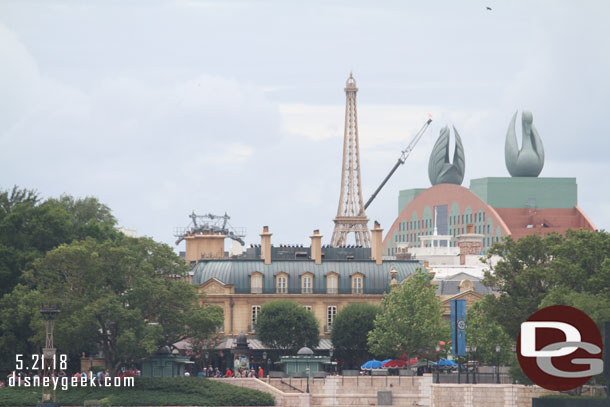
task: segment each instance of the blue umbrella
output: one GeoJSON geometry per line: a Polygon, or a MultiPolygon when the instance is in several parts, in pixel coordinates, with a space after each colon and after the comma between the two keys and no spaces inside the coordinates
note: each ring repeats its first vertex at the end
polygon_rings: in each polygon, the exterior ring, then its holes
{"type": "Polygon", "coordinates": [[[457,367],[457,364],[454,362],[450,360],[442,358],[438,361],[438,365],[444,367],[457,367]]]}
{"type": "Polygon", "coordinates": [[[381,362],[382,365],[392,360],[393,359],[387,359],[381,362]]]}
{"type": "Polygon", "coordinates": [[[372,369],[376,369],[381,368],[382,364],[382,362],[374,359],[364,363],[361,367],[361,369],[365,370],[372,369]]]}

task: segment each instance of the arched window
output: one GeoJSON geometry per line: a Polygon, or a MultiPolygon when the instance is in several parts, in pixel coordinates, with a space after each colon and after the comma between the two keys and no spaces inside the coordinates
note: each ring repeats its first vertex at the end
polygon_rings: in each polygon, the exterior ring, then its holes
{"type": "Polygon", "coordinates": [[[360,274],[356,274],[352,276],[352,294],[357,295],[363,294],[363,276],[360,274]]]}
{"type": "Polygon", "coordinates": [[[335,274],[328,274],[326,278],[327,294],[338,294],[338,276],[335,274]]]}
{"type": "Polygon", "coordinates": [[[312,294],[313,290],[313,275],[309,273],[305,274],[301,277],[301,292],[304,294],[312,294]]]}
{"type": "Polygon", "coordinates": [[[287,294],[288,290],[287,288],[288,276],[284,273],[282,273],[277,275],[276,280],[276,293],[281,294],[287,294]]]}
{"type": "Polygon", "coordinates": [[[258,273],[253,273],[251,276],[251,293],[254,294],[262,294],[263,290],[263,278],[262,274],[258,273]]]}

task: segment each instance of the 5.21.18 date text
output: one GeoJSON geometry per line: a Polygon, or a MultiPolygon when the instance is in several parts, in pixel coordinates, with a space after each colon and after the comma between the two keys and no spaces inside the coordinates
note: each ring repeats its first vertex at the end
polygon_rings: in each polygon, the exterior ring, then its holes
{"type": "Polygon", "coordinates": [[[41,354],[32,354],[30,358],[21,354],[16,354],[16,365],[15,369],[18,371],[27,370],[36,370],[48,368],[63,370],[67,370],[67,354],[53,354],[52,356],[45,359],[45,356],[41,354]],[[28,362],[32,362],[29,365],[28,362]]]}

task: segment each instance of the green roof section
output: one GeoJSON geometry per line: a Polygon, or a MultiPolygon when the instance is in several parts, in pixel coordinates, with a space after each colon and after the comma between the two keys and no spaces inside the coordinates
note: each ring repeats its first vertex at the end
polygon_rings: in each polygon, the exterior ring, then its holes
{"type": "Polygon", "coordinates": [[[263,294],[276,294],[275,277],[278,273],[286,273],[288,277],[288,294],[301,294],[301,275],[308,272],[313,274],[313,294],[326,294],[326,275],[333,273],[338,274],[338,294],[352,294],[351,277],[355,272],[364,275],[363,284],[363,294],[381,294],[388,291],[389,284],[391,280],[390,271],[394,268],[398,272],[397,279],[400,282],[423,267],[419,261],[412,260],[384,261],[381,265],[377,265],[375,261],[326,261],[318,265],[311,261],[287,261],[279,260],[267,265],[261,260],[241,260],[228,259],[200,261],[193,269],[193,284],[200,285],[213,278],[225,284],[234,285],[236,295],[250,293],[250,275],[255,272],[263,273],[263,294]]]}
{"type": "Polygon", "coordinates": [[[528,208],[551,209],[566,209],[575,207],[577,203],[577,189],[576,178],[550,178],[528,177],[489,177],[487,178],[473,179],[470,183],[470,190],[487,204],[495,208],[528,208]]]}
{"type": "Polygon", "coordinates": [[[412,189],[403,190],[399,191],[398,202],[398,213],[399,215],[406,206],[420,193],[426,190],[425,188],[416,188],[412,189]]]}

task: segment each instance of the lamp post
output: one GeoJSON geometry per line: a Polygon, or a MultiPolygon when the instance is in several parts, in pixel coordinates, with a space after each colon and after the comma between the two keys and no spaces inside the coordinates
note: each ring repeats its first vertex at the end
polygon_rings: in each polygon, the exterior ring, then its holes
{"type": "MultiPolygon", "coordinates": [[[[43,377],[49,377],[49,381],[54,374],[54,365],[53,361],[56,355],[56,350],[54,347],[54,331],[55,321],[60,310],[54,307],[44,306],[40,311],[45,324],[45,346],[43,349],[44,366],[43,371],[43,377]]],[[[42,386],[42,395],[41,404],[45,404],[47,405],[51,398],[56,406],[56,395],[55,390],[51,391],[51,386],[42,386]]]]}
{"type": "Polygon", "coordinates": [[[206,369],[207,374],[205,375],[210,376],[210,372],[207,369],[209,365],[208,361],[209,357],[209,352],[206,352],[205,355],[205,364],[204,369],[206,369]]]}
{"type": "MultiPolygon", "coordinates": [[[[512,349],[513,353],[516,353],[517,347],[517,345],[516,344],[512,344],[512,349]]],[[[515,379],[513,376],[513,384],[516,384],[515,379]]]]}
{"type": "Polygon", "coordinates": [[[470,383],[469,376],[469,360],[470,346],[468,345],[465,346],[466,354],[466,383],[468,384],[470,383]]]}
{"type": "MultiPolygon", "coordinates": [[[[268,352],[264,351],[262,356],[263,356],[264,363],[263,364],[264,366],[267,362],[267,353],[268,352]]],[[[267,373],[268,375],[268,370],[267,373]]]]}
{"type": "Polygon", "coordinates": [[[333,375],[335,370],[333,363],[332,365],[332,359],[334,351],[335,350],[331,347],[329,350],[329,354],[331,365],[333,375]]]}
{"type": "Polygon", "coordinates": [[[458,379],[458,384],[461,384],[461,364],[460,357],[461,356],[457,355],[458,379]]]}
{"type": "Polygon", "coordinates": [[[306,369],[307,382],[306,393],[309,393],[310,392],[309,385],[309,379],[310,369],[308,366],[306,369]]]}
{"type": "Polygon", "coordinates": [[[440,351],[440,344],[437,344],[435,348],[436,352],[436,360],[437,358],[436,367],[436,383],[439,384],[440,382],[440,373],[439,360],[438,355],[440,351]]]}
{"type": "Polygon", "coordinates": [[[473,353],[474,362],[473,375],[473,384],[477,384],[476,374],[477,364],[476,353],[477,347],[476,345],[472,345],[471,349],[473,353]]]}
{"type": "Polygon", "coordinates": [[[499,344],[497,345],[496,346],[497,361],[496,378],[496,383],[499,384],[500,384],[500,354],[501,348],[499,344]]]}

